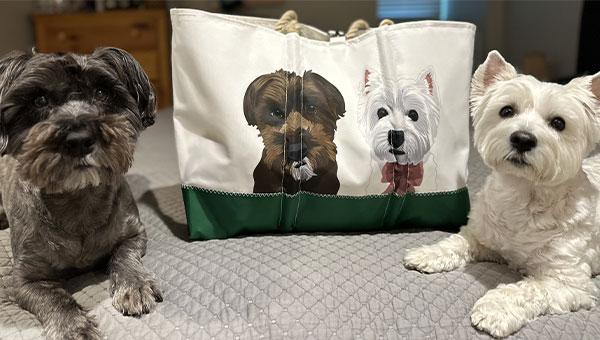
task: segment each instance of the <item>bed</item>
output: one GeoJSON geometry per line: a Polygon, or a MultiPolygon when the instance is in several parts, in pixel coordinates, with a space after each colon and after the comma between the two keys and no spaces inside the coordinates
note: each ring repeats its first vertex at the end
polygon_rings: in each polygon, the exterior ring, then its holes
{"type": "MultiPolygon", "coordinates": [[[[105,272],[92,272],[67,280],[66,285],[78,301],[95,316],[106,339],[437,339],[491,339],[488,335],[477,331],[470,325],[470,310],[477,299],[498,284],[518,281],[522,276],[504,265],[492,263],[476,263],[449,273],[426,275],[404,269],[402,262],[405,249],[435,242],[449,235],[440,231],[404,230],[390,233],[265,235],[206,241],[192,241],[188,239],[174,144],[171,110],[162,110],[156,124],[143,134],[136,151],[135,162],[127,177],[138,203],[142,220],[146,226],[149,238],[147,253],[143,260],[146,267],[156,274],[165,292],[164,300],[151,313],[138,318],[123,316],[112,307],[105,272]]],[[[11,258],[9,230],[1,230],[0,235],[0,339],[42,339],[42,327],[34,317],[11,302],[11,258]]],[[[598,339],[600,335],[600,308],[561,315],[539,317],[509,339],[598,339]]],[[[469,161],[469,189],[472,198],[489,172],[476,152],[472,150],[469,161]]]]}

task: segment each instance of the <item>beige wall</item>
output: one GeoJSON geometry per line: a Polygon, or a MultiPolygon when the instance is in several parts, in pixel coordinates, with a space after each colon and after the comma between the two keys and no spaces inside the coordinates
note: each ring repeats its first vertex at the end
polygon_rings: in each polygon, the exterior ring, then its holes
{"type": "Polygon", "coordinates": [[[34,5],[34,1],[8,1],[0,0],[0,57],[11,50],[30,50],[34,45],[34,40],[33,25],[29,15],[33,12],[34,5]]]}

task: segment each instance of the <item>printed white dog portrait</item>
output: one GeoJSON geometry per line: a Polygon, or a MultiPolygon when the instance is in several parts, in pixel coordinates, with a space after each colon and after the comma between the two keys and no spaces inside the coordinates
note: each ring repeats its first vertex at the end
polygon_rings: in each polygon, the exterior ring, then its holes
{"type": "Polygon", "coordinates": [[[473,203],[468,223],[459,233],[432,245],[408,250],[404,259],[406,267],[429,273],[453,270],[473,261],[505,262],[525,275],[520,282],[500,285],[489,291],[477,301],[472,311],[471,320],[475,327],[496,337],[506,337],[540,315],[562,313],[595,306],[599,290],[590,277],[600,272],[600,211],[599,207],[600,157],[586,158],[600,139],[599,115],[600,109],[600,74],[577,78],[564,86],[541,82],[530,76],[520,75],[494,50],[475,73],[472,80],[471,107],[474,129],[474,144],[487,165],[493,170],[473,203]]]}
{"type": "Polygon", "coordinates": [[[390,182],[389,186],[384,193],[395,192],[402,195],[407,191],[415,192],[414,187],[421,184],[423,177],[423,163],[433,144],[437,133],[440,115],[439,97],[433,67],[427,67],[416,79],[389,79],[373,69],[367,68],[360,86],[359,102],[357,113],[359,128],[372,150],[372,154],[382,169],[382,182],[390,182]]]}

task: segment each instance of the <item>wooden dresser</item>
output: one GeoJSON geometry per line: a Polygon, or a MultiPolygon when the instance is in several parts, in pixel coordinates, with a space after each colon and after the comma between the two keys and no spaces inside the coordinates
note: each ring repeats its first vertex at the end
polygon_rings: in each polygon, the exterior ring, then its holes
{"type": "Polygon", "coordinates": [[[33,16],[37,45],[36,50],[41,53],[58,52],[92,53],[96,47],[107,46],[119,47],[131,53],[141,65],[154,85],[157,95],[158,108],[171,106],[170,58],[168,38],[167,13],[165,9],[152,9],[150,10],[130,10],[110,11],[99,13],[46,14],[33,16]]]}

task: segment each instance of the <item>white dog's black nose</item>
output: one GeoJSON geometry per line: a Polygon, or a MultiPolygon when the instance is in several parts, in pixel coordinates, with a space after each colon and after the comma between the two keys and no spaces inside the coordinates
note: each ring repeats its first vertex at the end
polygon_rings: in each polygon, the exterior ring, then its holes
{"type": "Polygon", "coordinates": [[[399,130],[389,130],[388,133],[388,141],[390,145],[394,148],[397,148],[401,146],[404,142],[404,132],[399,130]]]}
{"type": "Polygon", "coordinates": [[[531,150],[537,146],[537,138],[532,134],[526,131],[516,131],[511,134],[510,139],[511,144],[518,152],[523,153],[531,150]]]}
{"type": "Polygon", "coordinates": [[[288,160],[293,161],[301,161],[307,156],[308,150],[307,145],[304,143],[292,143],[287,145],[287,156],[288,160]]]}
{"type": "Polygon", "coordinates": [[[67,154],[73,157],[83,157],[92,152],[95,143],[95,139],[92,133],[86,128],[82,128],[74,131],[69,132],[66,137],[64,143],[64,149],[67,154]]]}

